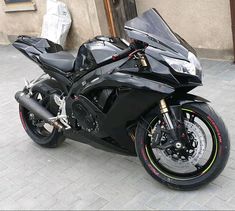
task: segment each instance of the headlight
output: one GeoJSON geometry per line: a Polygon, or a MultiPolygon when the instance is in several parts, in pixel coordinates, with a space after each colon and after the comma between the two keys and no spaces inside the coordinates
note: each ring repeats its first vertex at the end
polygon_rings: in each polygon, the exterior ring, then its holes
{"type": "Polygon", "coordinates": [[[189,52],[188,55],[188,59],[192,65],[193,64],[196,68],[197,70],[201,71],[202,69],[202,67],[199,60],[198,59],[193,53],[189,52]]]}
{"type": "Polygon", "coordinates": [[[200,63],[196,57],[193,53],[189,52],[188,57],[189,62],[184,60],[176,59],[169,57],[163,55],[164,60],[177,72],[187,74],[194,75],[198,75],[200,71],[201,73],[202,68],[200,64],[200,63]]]}

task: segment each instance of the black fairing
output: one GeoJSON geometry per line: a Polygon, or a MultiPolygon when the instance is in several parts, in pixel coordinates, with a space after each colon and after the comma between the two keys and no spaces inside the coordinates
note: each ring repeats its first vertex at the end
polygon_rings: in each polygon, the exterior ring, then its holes
{"type": "Polygon", "coordinates": [[[201,77],[199,73],[196,75],[185,74],[179,73],[175,71],[167,64],[163,58],[163,56],[173,57],[174,58],[184,60],[185,58],[181,55],[176,53],[174,54],[169,51],[166,51],[149,46],[145,49],[145,53],[147,57],[150,64],[151,70],[149,71],[153,73],[153,75],[161,77],[166,83],[168,83],[176,88],[176,89],[184,87],[190,87],[194,88],[194,87],[202,85],[201,77]]]}
{"type": "MultiPolygon", "coordinates": [[[[135,153],[135,149],[134,142],[130,139],[128,128],[133,125],[135,125],[139,118],[141,114],[148,112],[149,109],[155,107],[157,102],[163,97],[163,93],[158,93],[151,91],[146,91],[134,89],[122,88],[117,89],[111,89],[115,91],[112,94],[114,97],[111,107],[105,111],[100,107],[99,107],[90,99],[86,98],[83,96],[79,96],[74,99],[70,98],[71,108],[67,108],[69,112],[75,112],[78,116],[82,116],[80,115],[86,116],[85,122],[83,118],[82,123],[78,118],[78,125],[84,127],[83,129],[97,137],[114,142],[117,146],[121,148],[134,155],[135,153]],[[90,119],[96,125],[88,125],[91,122],[90,119]],[[85,112],[88,108],[88,113],[85,112]],[[81,107],[87,108],[82,109],[81,107]]],[[[110,94],[105,101],[108,102],[110,94]]]]}
{"type": "Polygon", "coordinates": [[[59,45],[48,40],[44,38],[31,37],[21,35],[23,36],[19,36],[15,42],[13,44],[14,47],[20,51],[29,58],[38,63],[39,63],[38,58],[37,58],[40,54],[45,53],[55,53],[63,50],[62,46],[59,45]]]}

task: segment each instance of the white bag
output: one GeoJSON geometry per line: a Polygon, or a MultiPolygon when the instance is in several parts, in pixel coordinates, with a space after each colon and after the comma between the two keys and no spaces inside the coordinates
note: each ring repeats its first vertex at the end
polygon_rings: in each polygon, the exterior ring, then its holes
{"type": "Polygon", "coordinates": [[[41,37],[47,39],[51,41],[59,44],[63,46],[64,47],[67,35],[71,25],[72,20],[68,9],[66,5],[63,3],[56,0],[47,0],[47,11],[43,18],[42,32],[41,37]]]}

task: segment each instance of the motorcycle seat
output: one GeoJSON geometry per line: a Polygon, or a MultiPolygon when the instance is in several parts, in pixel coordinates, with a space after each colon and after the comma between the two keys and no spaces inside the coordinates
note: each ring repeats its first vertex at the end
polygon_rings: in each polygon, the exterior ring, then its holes
{"type": "Polygon", "coordinates": [[[39,60],[44,64],[53,68],[55,68],[65,72],[70,72],[74,70],[75,57],[71,54],[70,53],[63,51],[59,51],[61,52],[51,53],[44,53],[39,56],[39,60]]]}

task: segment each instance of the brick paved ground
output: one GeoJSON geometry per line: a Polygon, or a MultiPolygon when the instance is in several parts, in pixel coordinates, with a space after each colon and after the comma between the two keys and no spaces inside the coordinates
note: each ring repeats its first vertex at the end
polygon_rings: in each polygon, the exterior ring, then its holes
{"type": "Polygon", "coordinates": [[[170,190],[156,182],[147,174],[140,164],[137,158],[126,157],[101,151],[80,143],[68,140],[58,149],[44,149],[33,143],[23,130],[19,120],[17,105],[14,99],[14,93],[23,87],[23,78],[26,77],[30,79],[37,75],[41,72],[39,68],[11,47],[1,46],[0,51],[0,123],[1,127],[0,134],[0,209],[142,209],[211,209],[235,209],[235,149],[233,144],[235,135],[235,67],[228,62],[202,60],[205,71],[204,87],[199,88],[194,92],[211,100],[213,106],[223,117],[229,129],[232,142],[230,159],[227,167],[220,177],[211,184],[204,188],[193,192],[181,192],[170,190]]]}

